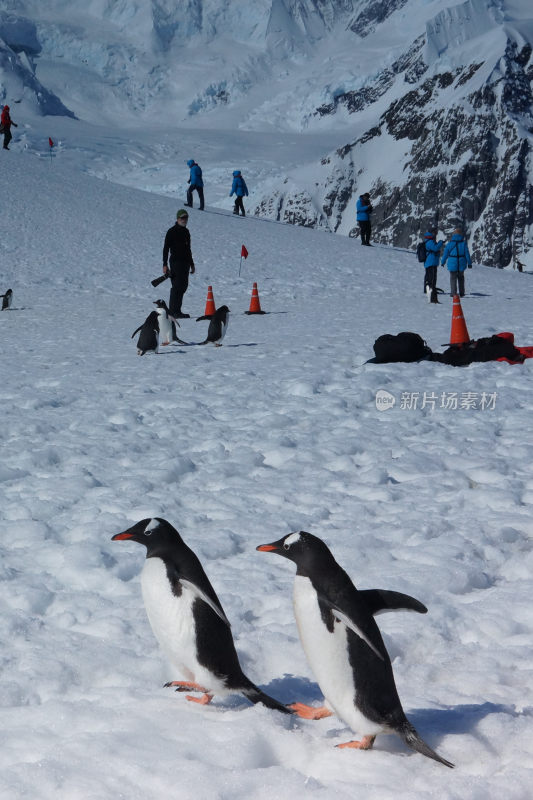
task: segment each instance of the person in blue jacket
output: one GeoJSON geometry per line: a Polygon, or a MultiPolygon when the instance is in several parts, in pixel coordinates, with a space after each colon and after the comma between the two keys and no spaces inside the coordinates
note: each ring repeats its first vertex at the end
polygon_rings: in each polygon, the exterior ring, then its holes
{"type": "Polygon", "coordinates": [[[440,252],[444,244],[444,240],[437,242],[436,239],[437,231],[433,229],[425,233],[424,240],[425,244],[426,256],[424,263],[425,270],[424,283],[424,294],[428,286],[432,290],[436,287],[437,275],[437,270],[440,258],[440,252]]]}
{"type": "Polygon", "coordinates": [[[446,265],[450,273],[450,293],[453,298],[457,293],[457,285],[458,283],[460,297],[464,297],[465,291],[464,271],[467,267],[471,268],[472,264],[470,255],[467,244],[460,228],[456,228],[452,236],[451,241],[447,243],[442,256],[441,264],[446,265]]]}
{"type": "Polygon", "coordinates": [[[360,196],[357,202],[357,221],[359,222],[361,239],[362,245],[371,246],[370,243],[371,228],[370,215],[373,210],[370,200],[369,192],[360,196]]]}
{"type": "Polygon", "coordinates": [[[192,193],[196,190],[198,194],[200,204],[199,206],[199,210],[204,210],[204,200],[202,171],[199,165],[192,159],[187,161],[187,166],[190,168],[189,187],[187,191],[187,201],[185,205],[192,208],[193,206],[193,200],[192,193]]]}
{"type": "Polygon", "coordinates": [[[243,217],[245,215],[245,211],[243,203],[243,196],[248,196],[248,190],[244,179],[241,174],[240,170],[235,170],[233,173],[233,181],[230,196],[236,195],[233,213],[239,216],[239,210],[243,217]]]}

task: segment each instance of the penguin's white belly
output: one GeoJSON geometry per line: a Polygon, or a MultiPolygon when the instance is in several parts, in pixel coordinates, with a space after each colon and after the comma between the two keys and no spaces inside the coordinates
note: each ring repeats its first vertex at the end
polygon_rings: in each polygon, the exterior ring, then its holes
{"type": "Polygon", "coordinates": [[[225,685],[197,661],[196,627],[192,609],[193,604],[198,596],[194,590],[188,586],[184,586],[179,597],[173,594],[167,575],[166,566],[160,558],[152,557],[146,559],[141,575],[141,586],[146,611],[152,630],[167,658],[179,671],[185,680],[194,682],[218,694],[224,693],[225,685]]]}
{"type": "Polygon", "coordinates": [[[173,339],[172,334],[172,325],[171,321],[168,317],[164,316],[159,316],[159,324],[160,342],[163,344],[167,344],[171,343],[173,339]]]}
{"type": "Polygon", "coordinates": [[[333,633],[329,632],[322,619],[316,592],[308,578],[297,575],[295,579],[293,599],[296,622],[303,647],[312,670],[328,704],[334,712],[354,730],[362,735],[374,735],[383,730],[382,726],[366,718],[355,705],[357,669],[350,664],[348,650],[347,629],[343,622],[335,622],[333,633]]]}

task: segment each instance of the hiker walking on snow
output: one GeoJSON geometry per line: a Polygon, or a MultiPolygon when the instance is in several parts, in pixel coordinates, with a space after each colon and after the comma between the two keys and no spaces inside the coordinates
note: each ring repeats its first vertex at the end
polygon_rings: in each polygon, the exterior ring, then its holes
{"type": "Polygon", "coordinates": [[[9,144],[12,138],[11,129],[11,125],[18,127],[16,123],[11,120],[9,110],[9,106],[5,105],[3,108],[0,119],[2,132],[4,133],[4,139],[3,148],[9,151],[9,144]]]}
{"type": "Polygon", "coordinates": [[[182,305],[183,297],[188,287],[189,275],[196,272],[191,250],[191,239],[189,230],[187,229],[188,215],[186,209],[178,209],[176,223],[166,233],[163,252],[163,274],[168,275],[170,266],[171,289],[169,303],[169,313],[176,318],[187,318],[191,315],[182,312],[182,305]]]}
{"type": "Polygon", "coordinates": [[[444,245],[444,240],[437,242],[436,239],[437,231],[434,228],[425,234],[424,241],[426,256],[424,263],[425,270],[424,283],[424,294],[428,286],[432,290],[436,289],[437,275],[437,271],[439,263],[441,249],[444,245]]]}
{"type": "Polygon", "coordinates": [[[233,173],[233,181],[230,196],[236,195],[233,213],[239,216],[239,210],[243,216],[245,216],[245,211],[243,203],[243,196],[248,196],[248,190],[244,179],[241,174],[240,170],[235,170],[233,173]]]}
{"type": "Polygon", "coordinates": [[[187,165],[190,169],[190,176],[188,181],[189,185],[187,192],[187,199],[186,206],[193,208],[193,199],[192,194],[196,189],[199,199],[199,210],[204,210],[204,203],[203,184],[202,171],[199,165],[192,159],[187,161],[187,165]]]}
{"type": "Polygon", "coordinates": [[[370,200],[369,192],[359,196],[357,203],[357,221],[359,222],[361,239],[362,245],[371,246],[370,243],[371,228],[370,215],[373,210],[370,200]]]}
{"type": "Polygon", "coordinates": [[[465,287],[464,272],[467,267],[471,268],[472,264],[470,255],[467,244],[462,233],[461,228],[456,228],[450,242],[447,243],[442,256],[441,264],[445,266],[448,261],[447,267],[450,273],[450,293],[453,298],[457,293],[457,285],[458,283],[460,297],[464,297],[465,291],[465,287]]]}

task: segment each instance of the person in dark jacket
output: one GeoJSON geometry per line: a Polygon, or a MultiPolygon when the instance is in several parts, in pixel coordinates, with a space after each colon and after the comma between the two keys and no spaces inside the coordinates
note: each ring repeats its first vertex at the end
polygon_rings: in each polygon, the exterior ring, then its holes
{"type": "Polygon", "coordinates": [[[245,217],[245,211],[243,203],[243,196],[248,196],[248,190],[244,179],[241,174],[240,170],[235,170],[233,173],[233,181],[231,191],[229,196],[232,197],[234,193],[236,195],[233,213],[239,216],[239,211],[245,217]]]}
{"type": "Polygon", "coordinates": [[[425,269],[424,284],[424,294],[428,285],[431,290],[436,288],[437,272],[440,256],[440,252],[444,244],[444,240],[437,242],[436,239],[437,231],[433,229],[425,233],[424,237],[426,253],[426,258],[424,264],[425,269]]]}
{"type": "Polygon", "coordinates": [[[357,221],[359,222],[361,239],[362,245],[371,246],[370,243],[371,228],[370,215],[373,210],[370,200],[369,192],[359,196],[357,203],[357,221]]]}
{"type": "Polygon", "coordinates": [[[187,191],[187,200],[186,205],[189,207],[193,207],[193,199],[192,195],[193,191],[197,191],[199,199],[199,210],[204,210],[204,200],[202,171],[199,165],[192,159],[187,161],[187,166],[190,168],[189,187],[187,191]]]}
{"type": "Polygon", "coordinates": [[[441,264],[446,265],[450,273],[450,293],[453,298],[457,293],[457,285],[458,283],[460,296],[464,298],[465,290],[464,272],[467,267],[471,268],[472,264],[467,244],[460,228],[456,228],[450,242],[447,243],[442,256],[441,264]]]}
{"type": "Polygon", "coordinates": [[[189,274],[195,274],[195,267],[192,255],[190,233],[187,228],[188,214],[184,208],[177,211],[176,224],[166,232],[163,251],[163,271],[166,276],[170,271],[171,287],[169,305],[169,314],[176,318],[189,318],[190,315],[182,312],[182,303],[184,295],[188,287],[189,274]]]}
{"type": "Polygon", "coordinates": [[[9,144],[12,138],[11,129],[11,125],[18,127],[16,123],[11,120],[10,115],[10,110],[8,105],[5,105],[3,108],[0,119],[1,125],[4,135],[3,149],[9,150],[9,144]]]}

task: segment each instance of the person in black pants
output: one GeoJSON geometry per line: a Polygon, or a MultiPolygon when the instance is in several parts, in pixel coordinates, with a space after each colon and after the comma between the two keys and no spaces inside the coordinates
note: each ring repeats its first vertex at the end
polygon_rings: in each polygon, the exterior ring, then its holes
{"type": "Polygon", "coordinates": [[[369,192],[359,196],[356,207],[357,209],[357,215],[356,217],[359,224],[362,245],[370,246],[371,227],[370,216],[373,210],[370,200],[369,192]]]}
{"type": "Polygon", "coordinates": [[[166,232],[163,251],[163,272],[166,276],[170,271],[171,285],[169,304],[169,314],[176,318],[189,318],[190,315],[182,312],[182,304],[184,295],[188,287],[189,274],[195,274],[195,267],[192,255],[190,233],[187,228],[188,214],[184,208],[177,211],[176,224],[166,232]]]}
{"type": "Polygon", "coordinates": [[[9,150],[9,144],[12,138],[11,130],[11,126],[18,127],[16,123],[11,120],[10,113],[9,105],[5,105],[1,113],[0,122],[2,131],[4,135],[3,149],[9,150]]]}

